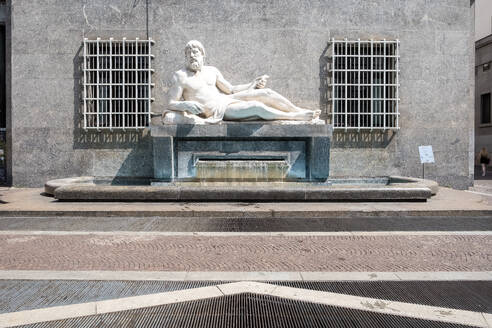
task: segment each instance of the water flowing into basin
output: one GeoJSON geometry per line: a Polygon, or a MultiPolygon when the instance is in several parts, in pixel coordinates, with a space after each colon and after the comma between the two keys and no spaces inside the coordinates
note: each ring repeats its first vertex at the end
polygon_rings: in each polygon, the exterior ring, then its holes
{"type": "Polygon", "coordinates": [[[199,159],[195,165],[196,169],[196,179],[202,182],[214,182],[218,181],[229,182],[275,182],[284,181],[290,168],[289,164],[285,160],[277,159],[271,159],[267,160],[261,159],[236,159],[232,160],[214,159],[199,159]]]}

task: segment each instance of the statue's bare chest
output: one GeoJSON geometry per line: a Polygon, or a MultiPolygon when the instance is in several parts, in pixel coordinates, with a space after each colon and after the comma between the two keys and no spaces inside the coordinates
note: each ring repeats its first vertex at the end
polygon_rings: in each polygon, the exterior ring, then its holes
{"type": "Polygon", "coordinates": [[[190,91],[194,91],[196,92],[201,90],[205,88],[207,89],[211,87],[215,87],[216,83],[216,75],[211,72],[200,72],[199,74],[192,76],[191,76],[186,79],[184,87],[190,91]]]}

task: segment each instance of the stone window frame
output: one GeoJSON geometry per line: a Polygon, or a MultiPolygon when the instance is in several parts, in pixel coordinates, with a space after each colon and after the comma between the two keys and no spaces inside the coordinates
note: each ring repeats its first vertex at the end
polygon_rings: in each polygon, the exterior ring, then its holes
{"type": "Polygon", "coordinates": [[[116,40],[112,38],[105,40],[98,38],[92,41],[84,37],[83,59],[83,128],[101,130],[142,129],[149,126],[151,119],[152,90],[154,86],[152,82],[152,75],[155,71],[152,67],[152,47],[155,42],[151,39],[126,39],[116,40]]]}
{"type": "Polygon", "coordinates": [[[337,40],[333,38],[330,42],[331,51],[330,72],[330,108],[328,117],[335,130],[358,130],[396,130],[400,128],[399,115],[399,105],[400,43],[399,39],[391,40],[347,40],[337,40]]]}

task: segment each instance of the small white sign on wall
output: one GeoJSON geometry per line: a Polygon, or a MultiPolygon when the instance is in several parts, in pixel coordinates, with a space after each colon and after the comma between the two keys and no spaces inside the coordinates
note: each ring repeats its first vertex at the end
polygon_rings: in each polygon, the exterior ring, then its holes
{"type": "Polygon", "coordinates": [[[433,146],[429,145],[427,146],[419,146],[419,148],[420,160],[422,164],[431,163],[435,163],[432,147],[433,146]]]}

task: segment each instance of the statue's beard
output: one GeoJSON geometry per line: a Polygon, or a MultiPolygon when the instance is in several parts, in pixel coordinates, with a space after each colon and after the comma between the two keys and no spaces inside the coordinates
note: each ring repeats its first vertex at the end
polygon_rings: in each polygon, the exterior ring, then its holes
{"type": "Polygon", "coordinates": [[[202,66],[202,65],[199,61],[195,60],[193,60],[189,62],[188,66],[190,70],[195,71],[201,70],[202,66]]]}

